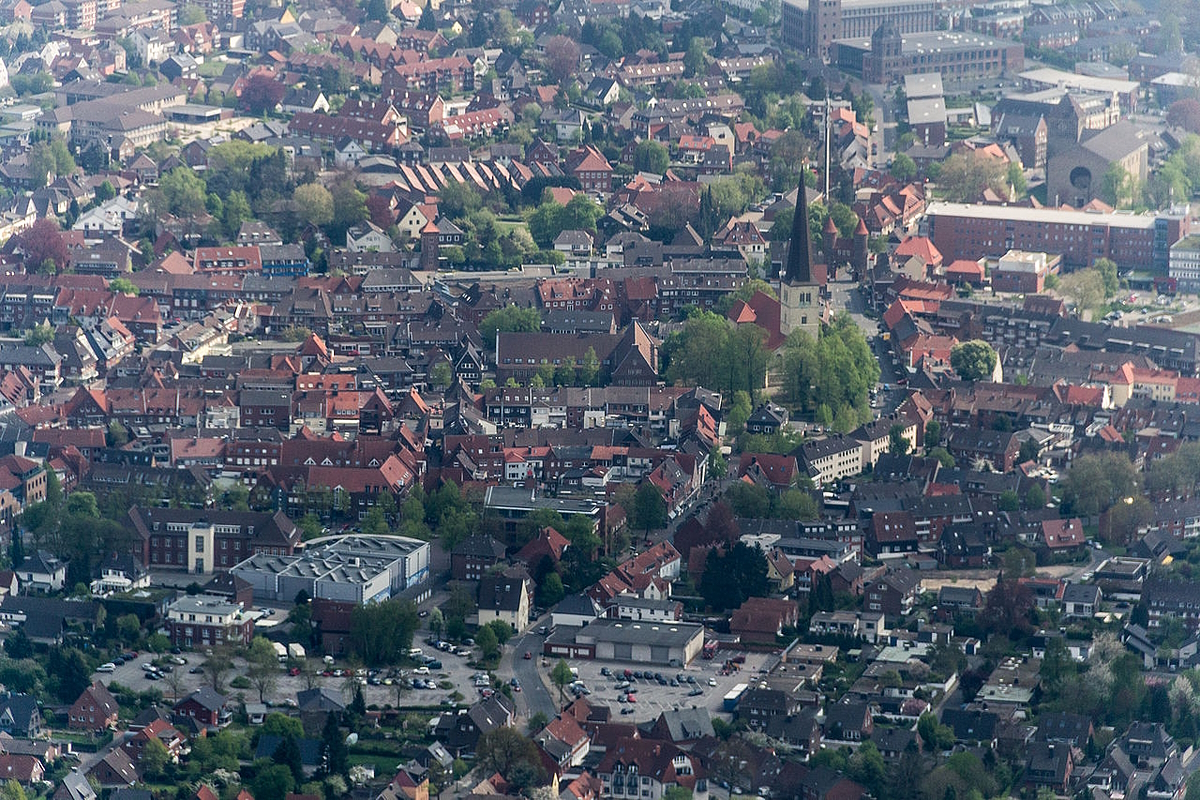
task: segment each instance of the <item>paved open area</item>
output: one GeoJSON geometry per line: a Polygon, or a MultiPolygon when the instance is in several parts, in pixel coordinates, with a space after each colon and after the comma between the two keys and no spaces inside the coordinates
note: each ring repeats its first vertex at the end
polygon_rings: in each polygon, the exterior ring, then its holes
{"type": "Polygon", "coordinates": [[[609,706],[619,720],[638,722],[653,720],[664,710],[698,707],[706,708],[713,714],[723,711],[723,697],[739,683],[753,684],[760,675],[759,671],[769,658],[768,654],[720,650],[712,661],[698,659],[683,670],[659,665],[648,667],[650,676],[646,678],[647,665],[615,662],[570,660],[567,664],[579,670],[579,678],[590,693],[589,700],[609,706]],[[727,675],[719,674],[725,660],[743,654],[747,658],[738,671],[727,675]],[[625,669],[642,672],[643,677],[625,678],[625,669]],[[617,690],[627,682],[629,689],[617,690]],[[656,678],[660,674],[665,684],[656,678]],[[601,674],[606,669],[611,675],[601,674]],[[627,700],[632,694],[634,702],[627,700]]]}
{"type": "MultiPolygon", "coordinates": [[[[288,674],[283,664],[264,700],[271,705],[282,706],[294,703],[297,693],[311,685],[338,690],[349,702],[356,682],[362,685],[367,705],[415,705],[432,706],[443,704],[456,690],[462,694],[463,702],[470,703],[480,696],[473,680],[478,671],[467,666],[468,658],[438,651],[423,641],[414,645],[422,648],[423,652],[439,659],[443,668],[423,673],[416,662],[359,676],[347,673],[349,666],[341,660],[329,665],[317,657],[312,666],[321,673],[312,677],[288,674]],[[433,688],[404,688],[400,684],[413,678],[433,683],[433,688]]],[[[167,676],[155,679],[148,677],[141,666],[157,659],[151,653],[141,653],[130,662],[117,666],[112,673],[96,673],[94,677],[107,684],[118,683],[137,691],[156,689],[162,692],[166,701],[172,702],[176,687],[181,698],[202,686],[209,685],[209,676],[202,671],[207,657],[201,652],[185,652],[179,657],[188,663],[170,666],[178,682],[167,676]]],[[[246,663],[236,658],[233,669],[224,676],[225,692],[233,696],[241,696],[248,702],[259,701],[257,687],[237,689],[229,687],[230,681],[247,672],[246,663]]]]}

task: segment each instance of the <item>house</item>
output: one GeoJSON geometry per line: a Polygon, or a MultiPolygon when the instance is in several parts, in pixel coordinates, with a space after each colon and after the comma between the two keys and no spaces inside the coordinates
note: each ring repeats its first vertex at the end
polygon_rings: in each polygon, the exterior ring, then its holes
{"type": "Polygon", "coordinates": [[[529,578],[525,576],[514,576],[504,573],[496,575],[485,575],[480,580],[478,606],[478,623],[483,626],[495,618],[509,623],[515,631],[519,632],[525,629],[529,623],[532,588],[529,578]]]}
{"type": "Polygon", "coordinates": [[[26,558],[16,570],[18,581],[26,593],[32,592],[49,593],[62,591],[65,585],[68,562],[60,560],[47,551],[39,550],[26,558]]]}
{"type": "Polygon", "coordinates": [[[731,615],[730,632],[740,637],[742,641],[757,644],[774,644],[777,637],[783,634],[785,628],[794,628],[798,622],[799,610],[795,601],[758,597],[750,597],[731,615]]]}
{"type": "Polygon", "coordinates": [[[799,702],[791,695],[781,689],[771,688],[752,688],[745,691],[737,702],[736,718],[741,721],[745,721],[749,728],[756,731],[764,731],[769,727],[771,719],[777,717],[788,717],[798,712],[800,708],[799,702]]]}
{"type": "Polygon", "coordinates": [[[878,511],[872,516],[864,544],[867,551],[875,557],[895,556],[916,552],[918,548],[918,532],[912,511],[878,511]]]}
{"type": "Polygon", "coordinates": [[[391,238],[380,228],[369,221],[348,228],[346,235],[346,248],[351,252],[391,252],[395,249],[391,238]]]}
{"type": "Polygon", "coordinates": [[[209,687],[202,687],[176,703],[173,709],[173,715],[176,720],[194,720],[200,724],[209,727],[216,727],[226,725],[232,718],[232,712],[225,697],[209,687]]]}
{"type": "Polygon", "coordinates": [[[1102,596],[1099,586],[1094,584],[1069,583],[1064,590],[1062,600],[1063,612],[1066,617],[1076,617],[1089,618],[1099,609],[1102,596]]]}
{"type": "Polygon", "coordinates": [[[45,774],[45,767],[42,761],[32,754],[2,753],[0,757],[0,780],[13,780],[25,787],[29,787],[33,784],[42,782],[45,774]]]}
{"type": "Polygon", "coordinates": [[[1072,748],[1063,743],[1034,741],[1028,746],[1026,754],[1025,775],[1026,786],[1033,790],[1050,789],[1056,794],[1067,794],[1070,781],[1075,765],[1072,748]]]}
{"type": "Polygon", "coordinates": [[[1040,528],[1039,545],[1052,555],[1077,553],[1087,546],[1087,538],[1081,519],[1077,518],[1069,519],[1055,519],[1042,521],[1040,528]]]}
{"type": "Polygon", "coordinates": [[[787,409],[771,403],[764,403],[754,410],[745,423],[745,431],[752,434],[773,435],[778,433],[783,426],[787,425],[789,418],[787,409]]]}
{"type": "Polygon", "coordinates": [[[705,737],[714,735],[711,717],[705,708],[694,708],[665,709],[653,723],[649,731],[643,733],[644,738],[666,740],[681,746],[692,744],[705,737]]]}
{"type": "Polygon", "coordinates": [[[937,602],[939,610],[968,616],[972,616],[983,607],[983,595],[977,587],[957,586],[946,584],[939,589],[937,602]]]}
{"type": "Polygon", "coordinates": [[[873,718],[870,707],[866,702],[851,701],[832,705],[827,709],[823,733],[824,738],[839,741],[864,741],[870,738],[874,730],[873,718]]]}
{"type": "Polygon", "coordinates": [[[596,771],[604,787],[604,797],[641,796],[644,791],[647,797],[661,797],[664,791],[674,786],[679,786],[692,791],[704,791],[707,786],[706,774],[697,757],[669,742],[647,739],[623,738],[607,747],[596,771]]]}
{"type": "Polygon", "coordinates": [[[0,701],[0,731],[14,737],[33,739],[42,736],[42,716],[40,707],[36,699],[30,695],[18,693],[12,693],[0,701]]]}
{"type": "Polygon", "coordinates": [[[922,590],[920,574],[916,570],[906,569],[896,569],[867,584],[864,593],[864,610],[883,613],[888,620],[895,620],[908,615],[913,609],[922,590]]]}
{"type": "Polygon", "coordinates": [[[549,772],[560,775],[566,770],[580,765],[589,752],[590,738],[574,717],[564,713],[560,715],[546,725],[534,738],[549,772]]]}
{"type": "Polygon", "coordinates": [[[139,780],[138,772],[130,757],[119,747],[108,751],[87,773],[88,779],[94,779],[103,788],[127,787],[132,786],[139,780]]]}
{"type": "Polygon", "coordinates": [[[489,536],[476,534],[467,537],[451,551],[451,576],[453,580],[466,581],[479,581],[487,571],[504,560],[505,548],[501,543],[489,536]]]}
{"type": "Polygon", "coordinates": [[[122,746],[134,763],[140,765],[142,755],[147,744],[153,740],[159,741],[166,749],[172,761],[178,761],[186,746],[187,742],[183,734],[164,719],[155,719],[132,735],[122,746]]]}
{"type": "Polygon", "coordinates": [[[956,742],[965,743],[980,743],[987,744],[995,741],[997,737],[998,714],[992,711],[977,709],[943,708],[941,723],[953,730],[956,742]]]}
{"type": "Polygon", "coordinates": [[[103,683],[95,681],[85,689],[72,705],[69,712],[69,728],[88,731],[97,731],[115,726],[119,716],[119,704],[103,683]]]}

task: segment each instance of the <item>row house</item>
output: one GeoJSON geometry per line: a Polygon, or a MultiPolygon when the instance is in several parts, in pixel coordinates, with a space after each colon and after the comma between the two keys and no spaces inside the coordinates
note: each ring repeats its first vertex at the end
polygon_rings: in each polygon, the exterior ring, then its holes
{"type": "Polygon", "coordinates": [[[443,90],[455,94],[474,89],[474,71],[470,61],[462,56],[454,56],[445,58],[398,64],[385,71],[382,83],[382,88],[385,96],[401,91],[437,92],[443,90]]]}
{"type": "Polygon", "coordinates": [[[259,246],[240,246],[238,247],[203,247],[197,248],[194,255],[193,268],[197,274],[237,276],[262,272],[262,264],[259,246]]]}
{"type": "Polygon", "coordinates": [[[291,134],[310,138],[316,141],[339,143],[349,140],[371,152],[386,152],[400,147],[407,139],[399,125],[379,123],[372,120],[310,112],[299,112],[288,122],[288,129],[291,134]]]}

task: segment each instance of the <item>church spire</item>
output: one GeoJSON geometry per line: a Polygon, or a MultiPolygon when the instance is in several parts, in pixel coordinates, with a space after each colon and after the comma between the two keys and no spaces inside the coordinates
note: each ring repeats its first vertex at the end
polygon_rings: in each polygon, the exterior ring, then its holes
{"type": "Polygon", "coordinates": [[[808,220],[808,207],[804,179],[802,171],[798,191],[790,243],[783,278],[783,282],[804,284],[812,282],[812,273],[813,253],[808,220]]]}

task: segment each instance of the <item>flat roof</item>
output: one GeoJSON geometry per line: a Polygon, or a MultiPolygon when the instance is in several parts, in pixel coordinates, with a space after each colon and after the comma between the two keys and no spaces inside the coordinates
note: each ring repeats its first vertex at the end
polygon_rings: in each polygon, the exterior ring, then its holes
{"type": "MultiPolygon", "coordinates": [[[[978,49],[1012,45],[1013,43],[977,33],[952,31],[933,31],[929,32],[911,33],[902,35],[902,54],[907,55],[947,52],[974,51],[978,49]]],[[[871,49],[871,38],[852,38],[835,40],[834,44],[856,48],[866,51],[871,49]]]]}
{"type": "Polygon", "coordinates": [[[485,497],[485,508],[505,508],[515,510],[532,510],[544,508],[552,509],[561,513],[593,515],[604,505],[596,501],[585,499],[548,497],[536,494],[533,490],[501,486],[488,486],[485,497]]]}
{"type": "Polygon", "coordinates": [[[1090,91],[1126,94],[1136,92],[1139,87],[1139,82],[1112,78],[1106,78],[1067,72],[1051,68],[1036,68],[1019,73],[1019,77],[1026,81],[1065,88],[1076,88],[1090,91]]]}
{"type": "Polygon", "coordinates": [[[937,123],[945,123],[947,119],[947,113],[943,98],[939,96],[919,99],[910,99],[907,104],[907,110],[910,125],[937,123]]]}
{"type": "Polygon", "coordinates": [[[1056,224],[1072,224],[1088,226],[1103,225],[1140,229],[1152,229],[1155,223],[1155,215],[1118,211],[1110,213],[1075,211],[1054,208],[934,202],[927,207],[926,216],[962,217],[993,220],[1045,222],[1056,224]]]}
{"type": "Polygon", "coordinates": [[[698,636],[703,636],[703,625],[680,622],[659,622],[631,621],[601,618],[591,622],[576,633],[576,642],[597,641],[625,644],[683,646],[698,636]]]}
{"type": "Polygon", "coordinates": [[[933,97],[941,97],[944,93],[942,77],[939,72],[904,75],[904,88],[906,97],[910,100],[933,97]]]}

